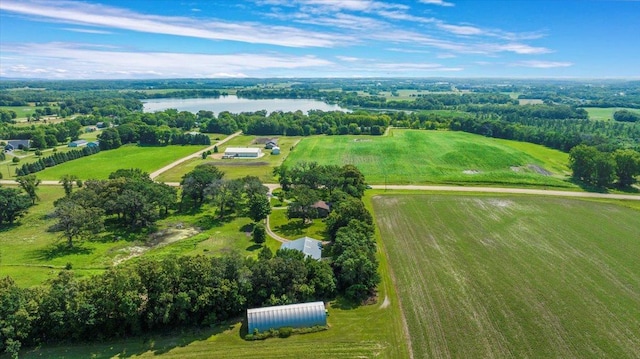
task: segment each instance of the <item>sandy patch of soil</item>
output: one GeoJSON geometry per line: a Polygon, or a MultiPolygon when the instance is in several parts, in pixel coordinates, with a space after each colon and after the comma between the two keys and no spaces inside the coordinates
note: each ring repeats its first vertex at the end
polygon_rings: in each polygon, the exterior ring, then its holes
{"type": "Polygon", "coordinates": [[[180,240],[191,237],[199,233],[198,229],[192,228],[170,228],[151,234],[148,241],[143,245],[132,246],[123,248],[118,251],[123,254],[114,259],[114,265],[117,265],[135,257],[140,256],[150,249],[162,247],[180,240]]]}
{"type": "Polygon", "coordinates": [[[480,171],[476,170],[464,170],[463,172],[464,174],[473,175],[481,173],[480,171]]]}
{"type": "Polygon", "coordinates": [[[388,307],[389,307],[390,303],[390,301],[388,297],[389,296],[385,296],[383,303],[381,304],[379,309],[384,309],[388,307]]]}

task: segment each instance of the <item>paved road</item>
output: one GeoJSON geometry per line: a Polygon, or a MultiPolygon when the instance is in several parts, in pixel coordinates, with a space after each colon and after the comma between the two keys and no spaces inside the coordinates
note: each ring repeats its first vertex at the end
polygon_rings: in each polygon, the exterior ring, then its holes
{"type": "Polygon", "coordinates": [[[150,178],[154,179],[163,173],[175,167],[184,162],[194,158],[201,158],[203,152],[211,150],[216,146],[219,146],[223,144],[242,133],[242,130],[235,133],[202,150],[195,153],[187,156],[176,161],[153,172],[150,174],[150,178]]]}

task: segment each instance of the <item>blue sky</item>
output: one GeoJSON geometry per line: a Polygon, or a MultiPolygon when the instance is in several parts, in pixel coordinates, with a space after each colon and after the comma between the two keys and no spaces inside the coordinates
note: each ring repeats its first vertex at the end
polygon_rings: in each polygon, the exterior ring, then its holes
{"type": "Polygon", "coordinates": [[[365,0],[209,0],[205,1],[139,0],[60,1],[56,0],[0,0],[0,76],[14,78],[85,79],[270,77],[507,77],[530,78],[640,78],[640,0],[365,0]]]}

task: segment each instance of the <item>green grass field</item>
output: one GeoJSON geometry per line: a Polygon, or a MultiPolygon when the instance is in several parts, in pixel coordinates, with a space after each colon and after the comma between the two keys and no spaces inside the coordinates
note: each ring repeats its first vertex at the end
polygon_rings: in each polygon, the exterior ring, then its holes
{"type": "Polygon", "coordinates": [[[274,209],[270,216],[270,227],[275,233],[287,239],[292,240],[307,236],[320,240],[329,240],[326,236],[326,226],[322,219],[314,219],[312,223],[303,224],[300,219],[295,219],[289,220],[287,217],[287,209],[274,209]]]}
{"type": "Polygon", "coordinates": [[[291,153],[284,163],[290,166],[302,161],[316,161],[322,164],[333,164],[337,165],[354,164],[363,172],[368,182],[373,184],[396,183],[394,184],[467,183],[529,186],[575,187],[564,179],[569,172],[567,167],[568,155],[559,151],[532,144],[491,138],[460,132],[438,131],[404,130],[395,129],[391,131],[389,136],[319,136],[304,138],[291,153]],[[552,175],[542,175],[536,171],[546,170],[552,175]]]}
{"type": "MultiPolygon", "coordinates": [[[[230,179],[241,178],[247,176],[257,176],[265,183],[272,183],[276,182],[272,174],[273,168],[279,166],[285,159],[290,152],[290,148],[300,140],[300,137],[290,137],[282,136],[278,138],[281,149],[281,155],[271,155],[271,150],[263,150],[264,156],[257,159],[215,159],[215,154],[206,160],[198,159],[187,161],[160,175],[156,180],[167,182],[179,182],[184,175],[200,164],[207,163],[212,163],[225,173],[225,178],[230,179]]],[[[217,157],[221,157],[226,147],[264,147],[264,145],[251,144],[257,136],[238,136],[225,143],[219,147],[219,153],[217,157]]]]}
{"type": "Polygon", "coordinates": [[[35,113],[36,106],[0,106],[0,109],[7,110],[11,110],[15,112],[16,112],[17,116],[16,120],[22,119],[28,117],[26,116],[35,113]]]}
{"type": "Polygon", "coordinates": [[[386,195],[373,198],[376,218],[394,275],[409,329],[414,357],[492,358],[515,357],[546,358],[640,358],[640,241],[640,211],[615,204],[581,200],[542,197],[443,195],[386,195]]]}
{"type": "Polygon", "coordinates": [[[103,151],[97,154],[64,163],[57,166],[48,168],[43,171],[37,173],[38,179],[55,180],[59,179],[66,174],[74,174],[82,179],[102,179],[107,178],[110,173],[118,169],[127,168],[139,168],[146,172],[151,172],[171,163],[176,160],[198,151],[207,146],[182,146],[148,147],[132,145],[126,145],[115,150],[103,151]]]}
{"type": "MultiPolygon", "coordinates": [[[[0,228],[0,278],[9,275],[21,286],[41,285],[46,279],[52,278],[69,263],[79,275],[87,275],[99,273],[118,262],[134,258],[131,254],[139,254],[160,258],[166,256],[203,254],[214,255],[236,251],[247,256],[255,256],[260,248],[252,242],[246,228],[252,221],[247,218],[234,218],[230,220],[220,220],[212,216],[210,208],[206,205],[201,212],[193,214],[175,214],[157,222],[157,230],[169,230],[166,236],[157,236],[152,238],[146,233],[132,233],[126,230],[112,231],[108,229],[91,240],[78,243],[74,249],[67,249],[57,233],[51,233],[46,231],[55,221],[46,217],[53,211],[53,201],[65,195],[61,186],[40,186],[38,192],[41,198],[17,224],[8,228],[0,228]],[[177,224],[182,224],[183,230],[176,230],[177,224]]],[[[268,237],[267,245],[274,251],[279,248],[280,243],[268,237]]]]}
{"type": "Polygon", "coordinates": [[[589,119],[594,120],[603,120],[601,121],[613,120],[613,115],[616,111],[623,110],[627,110],[638,113],[640,114],[640,109],[624,108],[610,108],[588,107],[583,108],[588,112],[589,119]]]}

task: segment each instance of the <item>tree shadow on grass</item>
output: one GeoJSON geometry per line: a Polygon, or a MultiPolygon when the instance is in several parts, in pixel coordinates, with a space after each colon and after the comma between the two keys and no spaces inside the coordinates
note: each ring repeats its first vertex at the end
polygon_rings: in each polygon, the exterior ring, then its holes
{"type": "Polygon", "coordinates": [[[221,227],[225,223],[230,221],[232,219],[229,217],[223,217],[221,218],[210,214],[206,214],[198,218],[198,219],[195,223],[196,226],[202,228],[203,230],[207,230],[216,227],[221,227]]]}
{"type": "Polygon", "coordinates": [[[204,341],[213,336],[221,334],[229,330],[233,330],[239,323],[240,319],[238,318],[234,321],[227,321],[210,328],[178,329],[169,331],[150,333],[126,339],[116,339],[97,342],[85,342],[77,344],[71,343],[61,343],[53,345],[43,345],[33,348],[22,349],[21,354],[43,357],[57,357],[64,353],[66,357],[71,353],[82,353],[78,356],[105,357],[113,357],[124,358],[151,354],[152,356],[166,354],[175,349],[185,347],[193,343],[204,341]]]}
{"type": "Polygon", "coordinates": [[[305,233],[305,230],[313,225],[313,222],[305,223],[304,220],[298,220],[294,221],[290,221],[285,224],[279,225],[274,228],[277,232],[282,234],[286,237],[290,237],[299,236],[305,233]]]}
{"type": "Polygon", "coordinates": [[[254,251],[261,249],[263,246],[260,244],[253,244],[246,248],[246,250],[251,252],[254,251]]]}
{"type": "Polygon", "coordinates": [[[355,301],[351,299],[346,298],[343,296],[338,296],[335,300],[331,302],[331,306],[338,309],[345,310],[350,310],[355,309],[361,306],[361,304],[359,301],[355,301]]]}
{"type": "Polygon", "coordinates": [[[608,189],[604,187],[600,187],[589,184],[573,178],[570,178],[569,181],[570,182],[576,185],[586,192],[601,193],[605,194],[610,192],[609,191],[608,189]]]}
{"type": "Polygon", "coordinates": [[[66,243],[60,243],[54,244],[44,248],[36,249],[32,251],[32,258],[39,260],[47,260],[47,261],[63,257],[70,255],[84,255],[91,254],[94,250],[93,248],[89,248],[79,245],[75,245],[72,247],[68,247],[66,243]]]}

